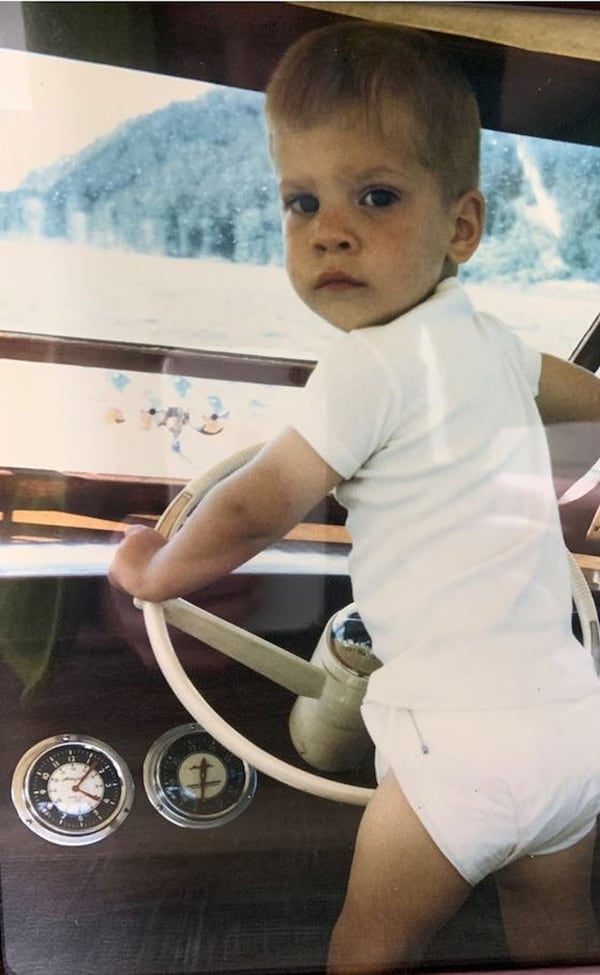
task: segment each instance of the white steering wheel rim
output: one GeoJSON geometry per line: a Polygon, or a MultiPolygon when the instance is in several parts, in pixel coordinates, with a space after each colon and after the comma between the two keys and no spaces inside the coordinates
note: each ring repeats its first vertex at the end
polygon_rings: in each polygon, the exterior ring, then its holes
{"type": "MultiPolygon", "coordinates": [[[[291,787],[325,799],[361,806],[368,804],[374,789],[351,785],[315,774],[287,763],[261,748],[239,733],[211,707],[194,684],[189,679],[178,659],[169,634],[162,603],[142,602],[142,607],[145,625],[155,657],[165,679],[184,708],[222,745],[260,771],[291,787]]],[[[261,448],[262,443],[233,454],[204,475],[190,482],[170,504],[159,520],[157,528],[168,537],[172,535],[210,489],[251,460],[261,448]]]]}
{"type": "Polygon", "coordinates": [[[222,745],[260,771],[289,786],[325,799],[357,805],[366,805],[373,793],[372,789],[349,785],[335,780],[330,780],[296,767],[276,757],[253,743],[234,729],[211,707],[194,684],[189,680],[176,655],[170,638],[161,604],[143,603],[143,609],[145,625],[159,666],[167,682],[180,702],[197,722],[203,726],[222,745]]]}
{"type": "MultiPolygon", "coordinates": [[[[260,771],[289,786],[321,798],[362,806],[366,805],[374,793],[373,789],[351,785],[306,771],[277,758],[255,744],[238,732],[211,707],[194,684],[189,679],[178,659],[169,634],[162,603],[142,602],[141,606],[148,635],[157,662],[165,679],[184,708],[222,745],[260,771]]],[[[171,503],[160,518],[157,527],[166,537],[170,537],[209,490],[252,459],[261,448],[260,444],[238,452],[217,465],[204,475],[190,482],[171,503]]],[[[595,604],[584,576],[572,555],[568,552],[573,600],[580,620],[583,644],[591,652],[598,672],[600,672],[600,628],[595,604]]]]}

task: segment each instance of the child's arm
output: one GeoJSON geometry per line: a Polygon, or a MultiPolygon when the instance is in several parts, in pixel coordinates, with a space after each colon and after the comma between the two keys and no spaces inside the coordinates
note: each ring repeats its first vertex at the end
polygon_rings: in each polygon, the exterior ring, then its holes
{"type": "Polygon", "coordinates": [[[118,548],[109,571],[109,578],[113,584],[144,600],[156,602],[191,592],[226,574],[287,533],[331,490],[341,481],[341,477],[329,467],[298,433],[288,428],[263,449],[252,461],[210,491],[171,540],[167,542],[153,529],[137,526],[130,530],[118,548]]]}
{"type": "MultiPolygon", "coordinates": [[[[542,357],[542,364],[537,403],[543,422],[547,424],[600,420],[600,379],[587,370],[545,353],[542,357]]],[[[600,429],[598,443],[600,448],[600,429]]]]}

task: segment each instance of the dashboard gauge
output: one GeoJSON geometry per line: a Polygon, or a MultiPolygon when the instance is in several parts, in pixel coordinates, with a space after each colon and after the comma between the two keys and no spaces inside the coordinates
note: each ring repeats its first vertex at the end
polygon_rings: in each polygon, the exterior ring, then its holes
{"type": "Polygon", "coordinates": [[[122,823],[130,811],[134,794],[133,780],[125,763],[115,751],[104,743],[94,738],[72,734],[64,734],[48,738],[32,746],[20,759],[13,774],[11,796],[17,813],[24,824],[36,834],[53,843],[68,846],[91,844],[107,837],[122,823]]]}
{"type": "Polygon", "coordinates": [[[144,764],[144,785],[150,802],[161,815],[178,826],[189,828],[212,828],[227,823],[244,811],[254,796],[257,779],[257,771],[223,746],[198,724],[191,723],[170,729],[153,743],[148,752],[144,764]]]}

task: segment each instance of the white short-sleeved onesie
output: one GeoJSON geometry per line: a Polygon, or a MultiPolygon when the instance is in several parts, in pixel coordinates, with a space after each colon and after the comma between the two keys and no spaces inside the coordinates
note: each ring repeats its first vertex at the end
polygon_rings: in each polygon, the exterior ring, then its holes
{"type": "MultiPolygon", "coordinates": [[[[431,298],[389,324],[342,333],[310,377],[294,427],[344,480],[335,493],[348,511],[347,524],[353,539],[350,566],[354,597],[383,666],[371,676],[363,713],[377,747],[380,766],[391,765],[411,802],[406,762],[399,768],[389,741],[389,710],[416,715],[453,713],[456,728],[459,711],[488,726],[492,714],[507,710],[522,717],[531,708],[550,722],[550,706],[598,696],[600,685],[590,656],[572,636],[569,571],[556,504],[546,437],[535,402],[542,357],[492,316],[476,312],[456,278],[442,281],[431,298]]],[[[464,863],[445,840],[439,844],[468,880],[488,871],[485,856],[477,867],[464,863]]],[[[435,840],[435,827],[421,800],[413,802],[435,840]]],[[[413,777],[415,797],[424,774],[427,763],[420,761],[413,777]]],[[[433,772],[435,742],[430,740],[427,756],[433,772]]],[[[444,722],[435,721],[436,733],[444,740],[444,722]]],[[[594,734],[600,731],[600,704],[594,734]]],[[[462,836],[454,846],[468,845],[462,836]]]]}

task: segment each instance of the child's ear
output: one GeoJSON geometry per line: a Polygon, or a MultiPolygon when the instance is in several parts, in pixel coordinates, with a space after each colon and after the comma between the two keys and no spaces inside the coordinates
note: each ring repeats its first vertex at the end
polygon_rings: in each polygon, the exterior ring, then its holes
{"type": "Polygon", "coordinates": [[[477,190],[470,190],[463,194],[453,206],[452,210],[454,223],[453,234],[446,257],[458,264],[463,263],[469,259],[478,247],[484,229],[485,213],[485,203],[482,194],[477,190]]]}

